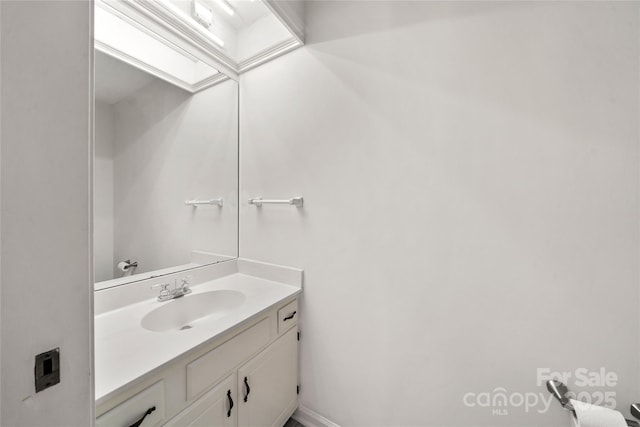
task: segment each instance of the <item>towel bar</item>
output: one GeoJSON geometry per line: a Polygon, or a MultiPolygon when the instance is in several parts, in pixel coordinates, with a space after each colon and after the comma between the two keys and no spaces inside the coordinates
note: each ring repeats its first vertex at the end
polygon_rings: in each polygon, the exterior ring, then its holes
{"type": "Polygon", "coordinates": [[[216,198],[218,199],[200,200],[195,199],[193,200],[187,200],[184,202],[186,206],[189,206],[196,207],[200,205],[216,205],[222,207],[223,205],[223,199],[221,198],[216,198]]]}
{"type": "Polygon", "coordinates": [[[272,200],[266,199],[262,199],[260,196],[255,198],[248,199],[248,203],[259,207],[265,204],[276,204],[293,205],[297,207],[303,207],[303,197],[295,197],[288,199],[270,199],[272,200]]]}

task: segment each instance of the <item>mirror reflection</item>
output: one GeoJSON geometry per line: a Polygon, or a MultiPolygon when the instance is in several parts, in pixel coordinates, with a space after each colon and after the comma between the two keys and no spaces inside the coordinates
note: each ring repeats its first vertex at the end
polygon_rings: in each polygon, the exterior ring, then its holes
{"type": "Polygon", "coordinates": [[[217,262],[237,257],[238,214],[238,85],[229,78],[194,94],[96,49],[95,58],[94,238],[95,280],[99,288],[217,262]]]}
{"type": "Polygon", "coordinates": [[[291,34],[263,1],[253,0],[160,0],[165,6],[174,10],[176,14],[182,16],[183,20],[197,23],[194,27],[209,37],[213,42],[215,47],[220,50],[241,69],[253,62],[252,57],[258,54],[262,54],[291,40],[291,34]]]}

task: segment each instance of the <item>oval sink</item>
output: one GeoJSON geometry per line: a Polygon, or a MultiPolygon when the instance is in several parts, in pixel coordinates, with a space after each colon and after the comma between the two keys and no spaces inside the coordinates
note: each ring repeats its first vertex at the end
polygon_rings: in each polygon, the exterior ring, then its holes
{"type": "Polygon", "coordinates": [[[141,322],[141,326],[149,331],[158,332],[164,332],[174,330],[184,330],[193,328],[193,323],[200,319],[207,318],[211,316],[222,317],[231,310],[241,305],[245,299],[245,294],[234,290],[217,290],[197,294],[193,294],[162,303],[161,306],[153,310],[144,316],[141,322]]]}

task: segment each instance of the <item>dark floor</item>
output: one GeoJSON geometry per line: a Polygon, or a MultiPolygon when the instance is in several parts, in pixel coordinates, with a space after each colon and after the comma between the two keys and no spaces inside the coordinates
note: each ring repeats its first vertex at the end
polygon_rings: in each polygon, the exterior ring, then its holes
{"type": "Polygon", "coordinates": [[[285,427],[304,427],[304,426],[296,421],[292,418],[290,418],[286,423],[284,426],[285,427]]]}

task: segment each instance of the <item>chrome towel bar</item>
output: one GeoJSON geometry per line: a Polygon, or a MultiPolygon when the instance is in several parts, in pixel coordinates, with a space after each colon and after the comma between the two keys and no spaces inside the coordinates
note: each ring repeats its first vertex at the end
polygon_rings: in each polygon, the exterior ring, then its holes
{"type": "Polygon", "coordinates": [[[281,200],[273,199],[262,199],[260,196],[255,198],[248,199],[248,203],[259,207],[265,204],[289,205],[293,205],[297,207],[303,207],[303,197],[295,197],[288,199],[279,199],[281,200]]]}
{"type": "Polygon", "coordinates": [[[203,205],[216,205],[222,207],[223,205],[223,199],[221,198],[216,198],[218,199],[200,200],[195,199],[193,200],[187,200],[183,203],[187,206],[198,207],[196,206],[203,205]]]}

